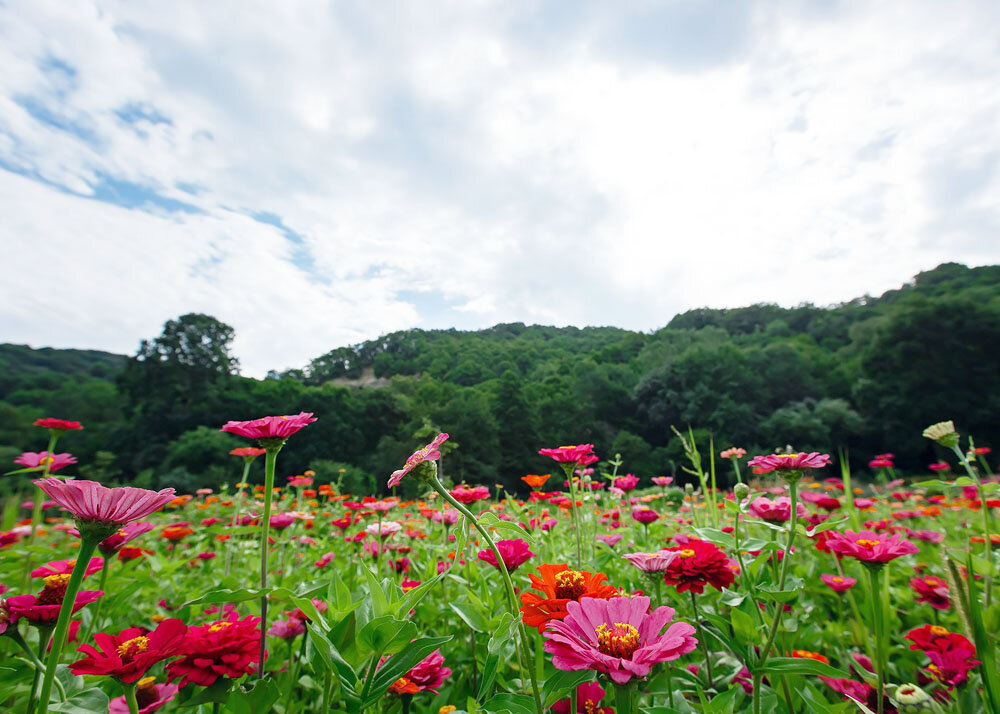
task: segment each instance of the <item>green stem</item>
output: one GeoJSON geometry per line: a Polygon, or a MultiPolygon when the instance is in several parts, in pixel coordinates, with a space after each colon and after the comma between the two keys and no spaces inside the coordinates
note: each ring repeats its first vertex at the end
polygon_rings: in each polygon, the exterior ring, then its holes
{"type": "MultiPolygon", "coordinates": [[[[260,554],[260,584],[263,591],[267,586],[267,575],[269,542],[269,523],[271,511],[272,495],[275,474],[276,458],[281,446],[267,447],[265,458],[265,479],[264,508],[261,525],[260,554]]],[[[259,656],[257,678],[262,680],[264,672],[266,651],[267,612],[267,596],[264,592],[261,596],[261,612],[259,656]]]]}
{"type": "MultiPolygon", "coordinates": [[[[465,505],[457,501],[444,487],[438,479],[434,478],[432,485],[435,490],[457,510],[465,516],[476,529],[493,553],[504,583],[511,614],[519,623],[519,631],[521,642],[521,649],[528,651],[528,640],[524,625],[521,620],[516,597],[510,575],[500,553],[495,544],[492,537],[465,505]]],[[[527,667],[532,687],[533,696],[538,714],[544,714],[537,681],[533,667],[527,667]]],[[[521,657],[519,649],[517,657],[521,657]]]]}
{"type": "Polygon", "coordinates": [[[870,590],[873,610],[873,621],[875,632],[876,655],[875,662],[877,681],[877,714],[883,714],[885,685],[885,671],[886,663],[885,658],[883,613],[880,582],[881,564],[868,566],[870,590]]]}
{"type": "Polygon", "coordinates": [[[577,465],[575,463],[571,465],[563,465],[563,469],[566,474],[569,485],[571,497],[571,515],[574,528],[577,560],[576,563],[578,571],[582,569],[582,555],[581,538],[579,516],[577,509],[577,499],[573,473],[577,465]]]}
{"type": "MultiPolygon", "coordinates": [[[[99,619],[101,614],[104,597],[100,597],[97,601],[94,609],[94,613],[89,626],[82,637],[77,641],[86,642],[89,638],[90,633],[99,629],[99,619]]],[[[106,583],[109,563],[109,558],[105,557],[103,560],[98,590],[104,592],[106,583]]]]}
{"type": "MultiPolygon", "coordinates": [[[[244,491],[244,487],[238,487],[236,496],[233,516],[230,525],[231,528],[237,528],[241,519],[242,504],[244,491]]],[[[235,536],[231,535],[226,544],[226,555],[225,568],[224,572],[227,577],[230,573],[235,536]]],[[[249,470],[252,462],[245,460],[242,476],[240,484],[245,484],[248,477],[249,470]]]]}
{"type": "MultiPolygon", "coordinates": [[[[27,588],[30,578],[30,573],[33,567],[30,546],[33,545],[37,530],[42,521],[42,504],[47,496],[36,484],[34,488],[34,496],[32,509],[31,528],[27,541],[29,547],[22,578],[22,590],[27,588]]],[[[41,478],[45,478],[50,475],[51,459],[57,441],[61,432],[57,430],[50,430],[50,437],[46,451],[46,458],[41,478]]]]}
{"type": "Polygon", "coordinates": [[[632,714],[634,701],[634,686],[630,683],[622,685],[614,685],[615,705],[615,714],[632,714]]]}
{"type": "Polygon", "coordinates": [[[696,594],[692,591],[689,591],[691,596],[692,605],[697,628],[706,664],[706,689],[711,688],[713,683],[713,679],[712,668],[707,645],[707,641],[701,619],[698,611],[696,594]]]}
{"type": "MultiPolygon", "coordinates": [[[[982,514],[985,543],[985,550],[986,558],[992,572],[993,568],[992,529],[992,516],[990,507],[986,505],[987,498],[981,480],[969,462],[966,456],[958,446],[954,444],[952,448],[963,465],[969,477],[976,483],[978,495],[981,503],[980,510],[982,514]]],[[[985,581],[984,590],[984,603],[986,608],[990,608],[992,597],[992,577],[987,577],[985,581]]]]}
{"type": "Polygon", "coordinates": [[[135,683],[123,683],[123,685],[126,702],[128,706],[130,714],[138,714],[138,706],[136,698],[136,687],[135,683]]]}
{"type": "Polygon", "coordinates": [[[88,535],[81,528],[81,541],[75,565],[68,581],[51,643],[51,648],[48,656],[38,703],[38,714],[46,714],[57,667],[65,642],[77,595],[90,560],[100,540],[88,535]]]}

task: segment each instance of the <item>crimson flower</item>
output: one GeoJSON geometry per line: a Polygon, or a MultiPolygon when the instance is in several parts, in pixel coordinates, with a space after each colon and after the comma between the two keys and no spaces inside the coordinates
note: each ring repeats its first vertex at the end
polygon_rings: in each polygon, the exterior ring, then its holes
{"type": "Polygon", "coordinates": [[[53,418],[37,418],[33,425],[43,428],[61,431],[78,430],[84,429],[79,421],[70,421],[53,418]]]}
{"type": "Polygon", "coordinates": [[[282,442],[299,431],[307,425],[316,421],[312,413],[301,412],[295,415],[270,416],[248,421],[230,421],[221,427],[221,431],[232,433],[251,439],[262,440],[269,442],[273,440],[282,442]]]}
{"type": "Polygon", "coordinates": [[[233,612],[227,618],[208,625],[191,627],[179,652],[183,658],[171,662],[167,667],[169,681],[181,678],[181,688],[191,683],[203,686],[210,686],[221,677],[236,679],[255,670],[254,664],[259,661],[259,648],[261,633],[258,626],[261,621],[259,617],[248,616],[241,620],[237,612],[233,612]]]}
{"type": "Polygon", "coordinates": [[[77,463],[77,459],[69,453],[56,453],[50,454],[46,451],[40,452],[24,452],[12,461],[16,464],[21,465],[27,468],[44,468],[48,463],[48,469],[51,474],[69,465],[77,463]]]}
{"type": "Polygon", "coordinates": [[[664,576],[664,583],[675,586],[679,594],[689,590],[700,595],[708,584],[720,590],[732,584],[735,579],[734,570],[727,555],[715,545],[706,541],[686,537],[684,544],[663,549],[668,552],[674,552],[678,554],[668,566],[664,576]]]}
{"type": "Polygon", "coordinates": [[[57,478],[51,477],[33,481],[40,489],[79,520],[102,523],[123,524],[140,519],[159,509],[174,497],[176,491],[172,488],[164,489],[158,492],[132,487],[107,488],[97,482],[86,480],[63,481],[57,478]]]}
{"type": "Polygon", "coordinates": [[[390,476],[387,483],[389,489],[397,486],[404,477],[420,464],[429,461],[436,461],[441,458],[440,447],[450,436],[446,433],[439,433],[430,443],[414,452],[405,462],[403,468],[395,471],[390,476]]]}
{"type": "Polygon", "coordinates": [[[465,504],[470,504],[480,500],[484,500],[490,498],[490,492],[488,488],[484,486],[469,487],[462,484],[450,490],[449,494],[459,502],[465,504]]]}
{"type": "Polygon", "coordinates": [[[625,492],[629,492],[635,489],[639,483],[639,479],[633,474],[630,473],[623,476],[616,478],[613,483],[614,487],[619,489],[625,492]]]}
{"type": "Polygon", "coordinates": [[[554,714],[614,714],[614,709],[610,707],[603,707],[599,706],[606,694],[604,688],[597,682],[589,682],[578,685],[576,692],[576,710],[571,712],[571,698],[556,701],[551,707],[554,714]]]}
{"type": "Polygon", "coordinates": [[[645,507],[632,510],[632,519],[644,525],[647,525],[658,520],[659,516],[656,511],[645,507]]]}
{"type": "Polygon", "coordinates": [[[844,593],[849,590],[857,583],[856,579],[845,576],[821,574],[819,579],[838,594],[844,593]]]}
{"type": "Polygon", "coordinates": [[[153,632],[147,632],[138,628],[129,628],[116,635],[96,633],[94,638],[97,648],[85,643],[77,650],[87,656],[69,666],[75,675],[103,675],[112,677],[124,683],[133,683],[143,677],[148,669],[157,663],[179,653],[188,629],[180,619],[168,619],[161,622],[153,632]]]}
{"type": "Polygon", "coordinates": [[[917,602],[926,603],[939,610],[946,610],[950,608],[949,586],[944,579],[934,576],[911,578],[910,585],[918,596],[917,602]]]}
{"type": "MultiPolygon", "coordinates": [[[[435,650],[417,664],[390,687],[389,691],[394,694],[413,694],[423,691],[429,691],[436,694],[443,683],[452,673],[451,669],[444,665],[444,659],[439,650],[435,650]]],[[[381,664],[392,659],[387,657],[381,664]]]]}
{"type": "MultiPolygon", "coordinates": [[[[495,543],[497,550],[500,554],[508,573],[512,573],[522,564],[535,555],[523,539],[512,539],[508,540],[499,540],[495,543]]],[[[499,564],[492,549],[480,550],[477,558],[488,563],[499,569],[499,564]]]]}

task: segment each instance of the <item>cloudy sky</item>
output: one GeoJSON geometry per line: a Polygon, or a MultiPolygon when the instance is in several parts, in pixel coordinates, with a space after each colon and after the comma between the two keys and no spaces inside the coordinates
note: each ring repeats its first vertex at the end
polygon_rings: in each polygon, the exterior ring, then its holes
{"type": "Polygon", "coordinates": [[[921,270],[951,259],[976,265],[1000,261],[1000,2],[847,2],[557,1],[351,2],[7,0],[0,7],[0,341],[133,352],[141,338],[158,334],[163,321],[188,311],[208,312],[234,326],[245,374],[300,365],[329,349],[411,326],[475,328],[505,321],[656,329],[682,309],[769,301],[831,303],[897,286],[921,270]]]}

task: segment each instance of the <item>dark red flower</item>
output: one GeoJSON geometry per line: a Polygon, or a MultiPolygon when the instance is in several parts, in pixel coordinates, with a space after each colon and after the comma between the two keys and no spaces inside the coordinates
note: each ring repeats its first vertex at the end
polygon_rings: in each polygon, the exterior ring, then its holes
{"type": "Polygon", "coordinates": [[[703,593],[706,583],[720,590],[732,584],[736,578],[728,557],[724,552],[712,543],[686,537],[686,542],[663,550],[679,553],[670,564],[664,575],[664,583],[675,586],[680,594],[689,590],[698,594],[703,593]]]}
{"type": "Polygon", "coordinates": [[[910,580],[911,586],[918,596],[917,601],[929,604],[936,609],[941,610],[946,610],[950,608],[949,587],[946,581],[936,576],[929,576],[925,577],[917,577],[910,580]]]}
{"type": "Polygon", "coordinates": [[[35,426],[62,431],[75,430],[80,430],[84,428],[79,421],[70,421],[53,418],[38,418],[34,423],[35,426]]]}
{"type": "MultiPolygon", "coordinates": [[[[36,625],[43,624],[53,624],[57,621],[60,609],[62,605],[70,575],[66,574],[49,575],[44,578],[45,587],[36,595],[21,595],[12,597],[7,600],[7,604],[12,616],[21,617],[36,625]]],[[[103,591],[79,591],[76,596],[72,611],[76,612],[86,605],[95,601],[100,597],[104,595],[103,591]]]]}
{"type": "Polygon", "coordinates": [[[258,626],[261,621],[259,617],[248,616],[240,621],[238,613],[233,612],[227,618],[208,625],[191,627],[180,650],[181,658],[170,663],[167,667],[169,681],[181,678],[181,688],[191,683],[203,686],[210,686],[220,677],[236,679],[253,671],[259,659],[260,631],[258,626]]]}
{"type": "Polygon", "coordinates": [[[75,675],[106,675],[127,683],[135,682],[144,676],[147,670],[155,664],[178,653],[183,645],[188,628],[180,619],[167,619],[160,623],[154,631],[146,633],[138,628],[129,628],[116,635],[97,633],[93,637],[98,648],[84,644],[77,650],[87,656],[69,666],[75,675]]]}

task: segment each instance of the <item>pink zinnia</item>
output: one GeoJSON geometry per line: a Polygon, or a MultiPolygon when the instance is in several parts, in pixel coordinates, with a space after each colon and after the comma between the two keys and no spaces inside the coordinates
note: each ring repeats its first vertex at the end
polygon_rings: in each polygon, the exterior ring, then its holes
{"type": "Polygon", "coordinates": [[[464,485],[459,485],[449,491],[451,496],[461,503],[466,504],[470,504],[480,500],[484,500],[490,498],[490,492],[488,488],[484,486],[468,487],[464,485]]]}
{"type": "Polygon", "coordinates": [[[613,485],[617,488],[624,492],[629,492],[635,489],[639,483],[639,479],[633,474],[626,474],[625,476],[619,477],[614,480],[613,485]]]}
{"type": "Polygon", "coordinates": [[[649,553],[640,552],[624,554],[623,557],[640,570],[647,573],[660,573],[665,572],[676,557],[678,557],[678,553],[669,551],[661,551],[649,553]]]}
{"type": "Polygon", "coordinates": [[[614,547],[618,542],[622,540],[623,536],[620,534],[601,534],[594,537],[602,542],[611,547],[614,547]]]}
{"type": "Polygon", "coordinates": [[[936,576],[910,578],[910,585],[918,596],[917,602],[926,603],[939,610],[946,610],[951,607],[948,582],[936,576]]]}
{"type": "Polygon", "coordinates": [[[44,468],[48,462],[49,473],[53,473],[69,465],[77,463],[77,459],[69,453],[54,453],[50,455],[46,450],[41,452],[24,452],[12,461],[16,464],[21,465],[27,468],[44,468]]]}
{"type": "Polygon", "coordinates": [[[658,476],[651,479],[654,484],[661,487],[665,487],[669,485],[674,481],[673,477],[668,477],[658,476]]]}
{"type": "Polygon", "coordinates": [[[435,650],[411,669],[405,677],[415,684],[422,691],[430,691],[436,694],[445,680],[452,674],[452,670],[444,665],[444,659],[439,650],[435,650]]]}
{"type": "MultiPolygon", "coordinates": [[[[102,554],[106,556],[115,554],[124,546],[139,536],[151,530],[155,527],[153,523],[141,521],[127,524],[107,538],[99,543],[98,548],[102,554]]],[[[79,535],[78,531],[71,531],[71,534],[79,535]]]]}
{"type": "Polygon", "coordinates": [[[663,606],[649,612],[650,598],[644,596],[603,599],[591,598],[568,602],[566,619],[550,621],[544,633],[545,651],[553,655],[553,665],[560,670],[594,670],[606,674],[616,684],[627,684],[634,677],[647,677],[656,663],[675,659],[694,650],[697,644],[694,627],[684,622],[670,624],[675,612],[673,608],[663,606]]]}
{"type": "Polygon", "coordinates": [[[430,443],[414,452],[406,461],[403,468],[393,472],[387,482],[388,487],[392,488],[398,485],[404,476],[405,476],[417,466],[422,463],[428,461],[435,461],[441,458],[440,447],[450,436],[446,433],[439,433],[430,443]]]}
{"type": "MultiPolygon", "coordinates": [[[[780,497],[773,500],[762,496],[754,499],[749,506],[749,513],[765,521],[777,523],[782,523],[791,519],[791,499],[787,497],[780,497]]],[[[796,503],[796,509],[797,517],[804,518],[808,515],[808,510],[800,503],[796,503]]]]}
{"type": "Polygon", "coordinates": [[[893,468],[893,463],[891,460],[883,458],[875,458],[869,462],[869,467],[874,469],[875,468],[893,468]]]}
{"type": "Polygon", "coordinates": [[[647,508],[641,508],[632,510],[632,516],[633,520],[646,525],[656,521],[659,517],[655,510],[647,508]]]}
{"type": "Polygon", "coordinates": [[[297,475],[297,476],[288,476],[288,485],[293,488],[309,486],[313,484],[313,479],[307,476],[297,475]]]}
{"type": "Polygon", "coordinates": [[[457,524],[460,514],[458,510],[452,508],[448,508],[443,511],[432,511],[431,520],[448,526],[457,524]]]}
{"type": "Polygon", "coordinates": [[[839,594],[841,594],[851,589],[857,583],[856,579],[850,577],[837,575],[821,574],[819,579],[826,585],[839,594]]]}
{"type": "MultiPolygon", "coordinates": [[[[523,539],[512,539],[510,540],[500,540],[495,543],[496,547],[500,554],[508,573],[512,573],[522,564],[535,555],[523,539]]],[[[499,569],[499,564],[492,549],[486,549],[478,552],[478,559],[488,563],[499,569]]]]}
{"type": "MultiPolygon", "coordinates": [[[[30,576],[34,578],[45,577],[53,575],[71,574],[76,564],[76,559],[67,559],[69,560],[51,561],[31,571],[30,576]]],[[[88,564],[84,576],[88,576],[100,571],[103,566],[104,560],[100,557],[93,557],[88,564]]]]}
{"type": "Polygon", "coordinates": [[[312,413],[301,412],[295,415],[269,416],[249,421],[230,421],[221,427],[221,431],[232,433],[248,438],[259,440],[285,440],[296,433],[309,424],[317,420],[312,413]]]}
{"type": "Polygon", "coordinates": [[[826,542],[826,546],[832,551],[841,555],[853,557],[863,562],[880,563],[885,563],[902,556],[919,552],[917,546],[898,535],[889,535],[876,533],[868,530],[863,530],[858,533],[847,531],[843,533],[831,532],[826,542]]]}
{"type": "Polygon", "coordinates": [[[724,459],[737,458],[735,459],[743,458],[747,453],[745,449],[737,447],[732,447],[721,452],[720,453],[720,458],[724,459]]]}
{"type": "Polygon", "coordinates": [[[568,464],[574,464],[584,466],[600,460],[593,452],[594,444],[581,444],[577,445],[561,446],[557,448],[545,448],[538,450],[540,455],[547,456],[559,463],[568,464]]]}
{"type": "Polygon", "coordinates": [[[551,706],[553,714],[614,714],[614,709],[610,707],[603,707],[599,706],[606,694],[604,688],[597,682],[589,682],[578,685],[576,692],[576,710],[571,712],[571,698],[560,699],[551,706]]]}
{"type": "Polygon", "coordinates": [[[809,453],[781,454],[773,454],[758,456],[748,462],[748,466],[754,469],[756,473],[761,474],[770,473],[776,471],[799,471],[824,467],[830,463],[831,459],[829,455],[816,452],[809,453]]]}
{"type": "Polygon", "coordinates": [[[117,524],[123,524],[140,519],[158,510],[175,497],[175,490],[171,487],[158,492],[132,487],[107,488],[97,482],[86,480],[63,481],[57,478],[50,477],[33,481],[40,489],[80,521],[86,521],[117,524]]]}
{"type": "Polygon", "coordinates": [[[946,471],[950,469],[950,465],[945,462],[938,462],[928,465],[929,470],[941,472],[946,471]]]}

